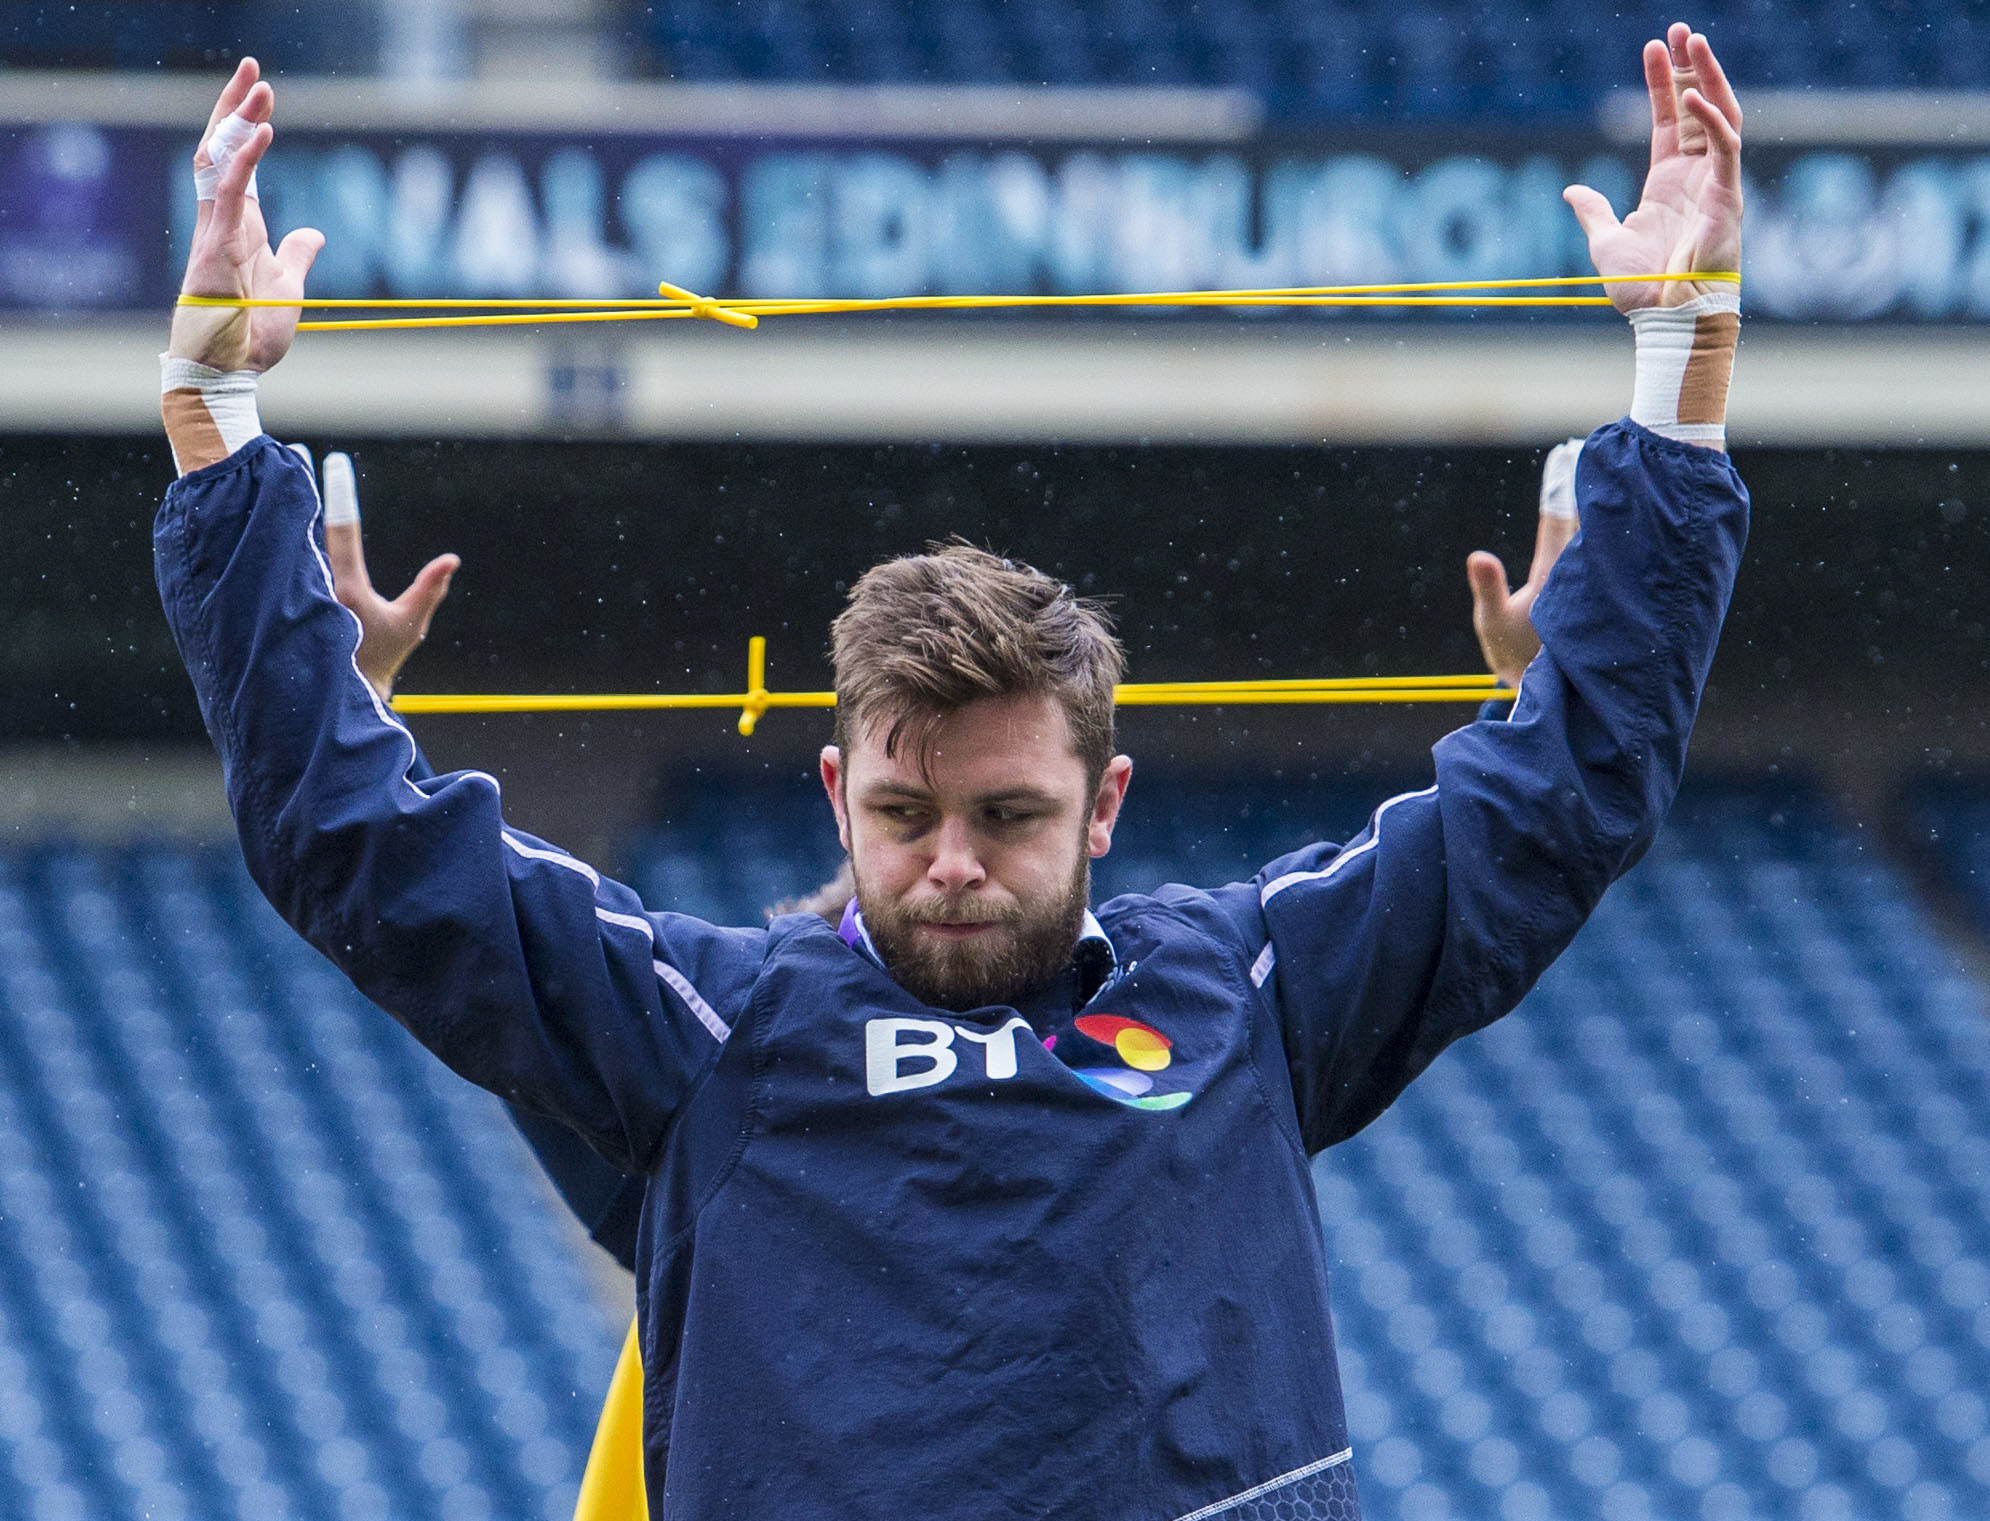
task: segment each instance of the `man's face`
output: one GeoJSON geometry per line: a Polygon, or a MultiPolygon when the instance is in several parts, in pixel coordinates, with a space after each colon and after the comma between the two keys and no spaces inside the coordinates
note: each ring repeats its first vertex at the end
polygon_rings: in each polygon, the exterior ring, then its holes
{"type": "Polygon", "coordinates": [[[924,1002],[956,1010],[1007,1003],[1055,976],[1068,962],[1082,922],[1089,889],[1089,859],[1106,854],[1132,763],[1116,756],[1096,789],[1073,748],[1067,716],[1053,697],[982,698],[951,714],[932,729],[926,754],[883,752],[889,720],[872,723],[846,753],[831,745],[822,753],[822,775],[854,870],[858,902],[873,943],[900,984],[924,1002]]]}

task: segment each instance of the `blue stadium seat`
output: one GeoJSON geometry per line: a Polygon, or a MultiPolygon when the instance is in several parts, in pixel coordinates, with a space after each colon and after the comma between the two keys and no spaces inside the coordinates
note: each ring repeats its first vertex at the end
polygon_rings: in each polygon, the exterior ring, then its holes
{"type": "MultiPolygon", "coordinates": [[[[1136,0],[765,0],[737,6],[709,0],[635,0],[603,30],[636,38],[645,71],[674,79],[876,83],[1207,84],[1256,91],[1279,118],[1338,122],[1533,117],[1580,118],[1625,81],[1625,60],[1674,16],[1659,5],[1602,10],[1573,0],[1476,8],[1447,0],[1320,0],[1205,0],[1186,8],[1136,0]]],[[[157,0],[137,6],[115,0],[9,0],[0,6],[0,63],[11,66],[202,70],[251,50],[277,71],[355,73],[377,69],[379,43],[372,8],[272,0],[157,0]]],[[[1745,86],[1978,88],[1990,71],[1990,28],[1977,7],[1952,0],[1852,4],[1839,0],[1744,0],[1707,21],[1732,76],[1745,86]]]]}
{"type": "Polygon", "coordinates": [[[0,1426],[15,1438],[0,1484],[0,1514],[182,1517],[567,1516],[618,1334],[592,1302],[535,1166],[496,1105],[446,1073],[275,920],[230,853],[165,845],[93,850],[57,843],[0,857],[0,1208],[33,1226],[0,1236],[0,1341],[20,1366],[0,1369],[0,1426]]]}
{"type": "Polygon", "coordinates": [[[1990,780],[1948,781],[1929,779],[1906,789],[1897,811],[1902,830],[1921,864],[1986,934],[1990,934],[1990,780]]]}
{"type": "MultiPolygon", "coordinates": [[[[1439,0],[1389,5],[1380,0],[1203,0],[1188,8],[1131,0],[1084,6],[1073,0],[912,0],[819,0],[753,7],[737,28],[716,24],[710,0],[652,0],[636,7],[635,30],[648,36],[654,72],[683,78],[834,79],[863,82],[1187,83],[1238,87],[1258,92],[1277,117],[1341,122],[1531,116],[1577,119],[1626,82],[1625,61],[1675,16],[1658,5],[1601,10],[1574,0],[1486,8],[1439,0]]],[[[1745,86],[1979,87],[1989,70],[1990,29],[1975,8],[1952,0],[1903,0],[1876,5],[1827,0],[1747,0],[1705,20],[1732,77],[1745,86]]]]}

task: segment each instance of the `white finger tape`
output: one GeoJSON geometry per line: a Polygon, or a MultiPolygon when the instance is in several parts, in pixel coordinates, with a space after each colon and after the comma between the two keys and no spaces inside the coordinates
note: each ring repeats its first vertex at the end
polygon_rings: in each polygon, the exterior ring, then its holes
{"type": "MultiPolygon", "coordinates": [[[[197,199],[203,201],[215,200],[218,185],[229,164],[255,134],[258,124],[250,122],[237,112],[226,117],[210,132],[203,145],[210,162],[210,167],[196,166],[194,172],[197,199]]],[[[256,178],[252,171],[244,192],[249,198],[258,198],[256,178]]]]}
{"type": "Polygon", "coordinates": [[[354,468],[349,456],[342,452],[333,452],[324,457],[323,477],[324,520],[327,526],[358,523],[360,519],[354,468]]]}
{"type": "Polygon", "coordinates": [[[1551,448],[1544,464],[1539,503],[1540,514],[1544,517],[1573,520],[1578,518],[1574,484],[1578,458],[1584,442],[1582,438],[1572,438],[1551,448]]]}

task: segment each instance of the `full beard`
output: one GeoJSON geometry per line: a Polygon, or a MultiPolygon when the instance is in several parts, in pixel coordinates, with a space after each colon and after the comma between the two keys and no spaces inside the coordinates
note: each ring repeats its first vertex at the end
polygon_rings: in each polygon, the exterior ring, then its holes
{"type": "Polygon", "coordinates": [[[956,1012],[992,1005],[1014,1006],[1025,994],[1052,981],[1070,963],[1089,899],[1089,858],[1081,850],[1075,872],[1064,889],[992,914],[973,903],[939,901],[911,909],[867,891],[862,871],[855,873],[857,901],[873,945],[895,980],[922,1003],[956,1012]],[[995,929],[967,940],[949,941],[918,933],[923,923],[994,923],[995,929]]]}

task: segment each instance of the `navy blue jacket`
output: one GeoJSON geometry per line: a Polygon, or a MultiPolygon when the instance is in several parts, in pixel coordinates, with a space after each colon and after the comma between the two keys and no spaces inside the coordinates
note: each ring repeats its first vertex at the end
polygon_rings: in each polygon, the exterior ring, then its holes
{"type": "Polygon", "coordinates": [[[1387,802],[1352,843],[1312,846],[1267,865],[1252,882],[1115,899],[1097,915],[1113,954],[1099,986],[1047,1007],[948,1013],[919,1005],[870,958],[812,915],[736,930],[646,908],[629,889],[502,821],[498,783],[475,771],[414,780],[415,746],[353,667],[357,622],[332,599],[310,472],[267,437],[173,486],[155,526],[158,586],[218,748],[251,873],[286,919],[455,1071],[578,1134],[618,1170],[649,1179],[636,1249],[651,1510],[682,1518],[1170,1518],[1353,1515],[1354,1499],[1308,1156],[1365,1126],[1449,1043],[1510,1010],[1573,935],[1609,883],[1641,855],[1671,801],[1745,534],[1746,497],[1726,457],[1617,423],[1583,449],[1577,488],[1583,524],[1532,612],[1544,642],[1509,721],[1472,723],[1437,744],[1435,785],[1387,802]]]}

